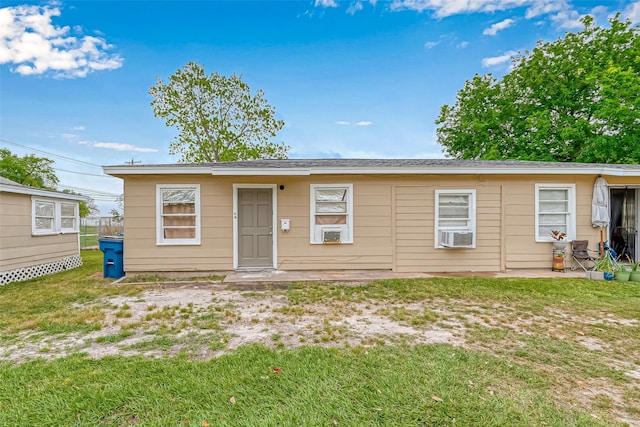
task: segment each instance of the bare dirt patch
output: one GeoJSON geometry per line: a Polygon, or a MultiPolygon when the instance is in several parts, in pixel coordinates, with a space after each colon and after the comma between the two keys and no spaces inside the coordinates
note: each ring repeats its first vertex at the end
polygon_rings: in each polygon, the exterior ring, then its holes
{"type": "MultiPolygon", "coordinates": [[[[620,354],[615,351],[615,342],[623,343],[639,329],[638,319],[625,319],[605,314],[599,318],[551,309],[530,313],[505,304],[483,304],[453,299],[433,299],[408,303],[391,302],[382,299],[334,298],[328,297],[308,302],[292,301],[285,290],[266,286],[229,289],[219,284],[195,283],[154,285],[135,296],[120,295],[72,308],[80,310],[93,306],[102,308],[104,316],[100,329],[84,334],[76,333],[49,335],[29,330],[0,347],[0,360],[22,362],[38,358],[52,359],[82,352],[96,359],[112,355],[160,357],[182,354],[195,359],[205,359],[221,355],[247,344],[260,344],[276,348],[293,348],[306,345],[329,346],[375,346],[379,345],[444,343],[520,360],[527,355],[529,340],[540,340],[560,346],[564,343],[582,348],[592,356],[601,358],[609,368],[620,370],[630,382],[623,386],[607,379],[572,385],[567,393],[575,396],[576,402],[600,402],[631,426],[640,426],[625,409],[625,393],[640,386],[640,351],[629,346],[620,354]],[[607,336],[609,326],[620,336],[618,342],[607,336]]],[[[563,354],[545,353],[541,359],[550,356],[558,359],[540,367],[560,384],[571,375],[571,361],[567,359],[568,368],[557,368],[563,354]]]]}

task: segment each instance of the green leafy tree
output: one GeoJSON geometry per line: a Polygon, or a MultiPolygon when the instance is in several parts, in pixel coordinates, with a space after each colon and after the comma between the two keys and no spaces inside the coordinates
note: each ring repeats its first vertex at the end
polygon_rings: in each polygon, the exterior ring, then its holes
{"type": "MultiPolygon", "coordinates": [[[[87,198],[87,201],[81,200],[79,202],[79,215],[82,219],[91,215],[95,215],[99,213],[99,209],[92,198],[87,196],[83,196],[87,198]]],[[[83,195],[69,189],[65,189],[61,192],[65,193],[77,195],[83,195]]]]}
{"type": "MultiPolygon", "coordinates": [[[[50,190],[55,190],[59,180],[52,165],[55,161],[45,158],[38,157],[34,155],[26,155],[22,157],[17,156],[7,149],[0,149],[0,176],[23,185],[50,190]]],[[[88,196],[86,201],[79,201],[79,211],[80,217],[85,217],[99,212],[94,200],[88,196]]],[[[80,195],[70,190],[62,190],[66,193],[80,195]]]]}
{"type": "Polygon", "coordinates": [[[458,92],[455,104],[442,106],[436,124],[438,141],[448,156],[465,159],[512,159],[550,161],[571,161],[593,163],[640,163],[640,44],[640,29],[616,17],[612,18],[608,27],[596,26],[592,17],[588,16],[583,19],[584,28],[576,33],[569,33],[554,42],[539,42],[533,50],[512,58],[512,70],[500,80],[490,74],[485,76],[476,75],[458,92]]]}
{"type": "Polygon", "coordinates": [[[54,161],[32,155],[26,155],[22,157],[17,156],[7,149],[0,149],[0,175],[17,183],[28,186],[53,190],[55,189],[59,181],[52,166],[54,161]]]}
{"type": "Polygon", "coordinates": [[[156,78],[156,85],[150,88],[149,93],[153,98],[151,105],[155,116],[164,120],[167,126],[175,126],[180,131],[170,146],[170,154],[181,154],[181,162],[214,162],[256,159],[277,159],[286,158],[289,147],[284,144],[270,141],[284,125],[283,120],[275,120],[275,109],[267,103],[261,90],[252,95],[249,86],[238,76],[227,77],[214,73],[207,76],[203,67],[193,62],[189,62],[168,79],[168,84],[163,83],[160,78],[156,78]]]}

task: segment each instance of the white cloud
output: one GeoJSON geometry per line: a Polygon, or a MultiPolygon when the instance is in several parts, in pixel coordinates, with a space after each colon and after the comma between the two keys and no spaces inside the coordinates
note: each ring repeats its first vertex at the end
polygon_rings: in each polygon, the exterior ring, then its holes
{"type": "Polygon", "coordinates": [[[633,24],[640,23],[640,1],[636,1],[636,2],[629,4],[622,14],[622,18],[630,20],[633,24]]]}
{"type": "Polygon", "coordinates": [[[490,13],[526,7],[525,18],[530,19],[541,16],[549,16],[552,21],[559,28],[577,28],[581,16],[573,8],[568,0],[393,0],[390,6],[391,11],[411,10],[419,12],[432,11],[439,18],[460,14],[477,13],[490,13]]]}
{"type": "Polygon", "coordinates": [[[591,10],[591,14],[596,17],[604,17],[606,18],[609,13],[608,8],[605,6],[596,6],[591,10]]]}
{"type": "Polygon", "coordinates": [[[108,70],[120,68],[123,63],[122,57],[106,52],[113,47],[100,37],[88,36],[77,37],[69,35],[70,27],[60,27],[52,24],[52,18],[61,15],[59,7],[22,5],[0,9],[0,64],[14,64],[12,71],[22,75],[39,75],[51,72],[54,77],[63,78],[85,77],[90,72],[100,70],[108,70]]]}
{"type": "Polygon", "coordinates": [[[73,129],[71,130],[78,131],[84,131],[86,129],[85,126],[75,126],[71,128],[73,129]]]}
{"type": "Polygon", "coordinates": [[[436,46],[441,42],[439,41],[429,41],[425,42],[424,46],[426,49],[430,49],[436,46]]]}
{"type": "Polygon", "coordinates": [[[498,32],[508,28],[512,26],[515,22],[515,20],[511,19],[506,19],[504,20],[494,24],[487,28],[483,31],[483,35],[486,35],[495,36],[498,32]]]}
{"type": "Polygon", "coordinates": [[[487,68],[489,67],[493,67],[504,64],[504,63],[509,62],[514,55],[517,54],[517,51],[509,51],[504,54],[499,56],[483,58],[481,62],[483,67],[487,68]]]}
{"type": "Polygon", "coordinates": [[[338,7],[338,4],[336,0],[315,0],[315,6],[318,7],[331,7],[333,8],[338,7]]]}
{"type": "Polygon", "coordinates": [[[357,1],[357,2],[352,3],[347,10],[347,13],[353,15],[357,12],[362,10],[363,8],[364,7],[362,2],[361,1],[357,1]]]}
{"type": "Polygon", "coordinates": [[[99,142],[83,141],[78,142],[84,145],[89,145],[98,148],[103,148],[110,149],[118,151],[123,151],[146,152],[158,152],[158,150],[153,148],[149,148],[139,147],[129,144],[110,142],[99,142]]]}
{"type": "Polygon", "coordinates": [[[543,15],[545,15],[569,9],[570,7],[565,0],[535,0],[527,2],[531,5],[530,6],[525,15],[526,19],[531,19],[543,15]]]}
{"type": "Polygon", "coordinates": [[[469,42],[467,41],[463,41],[459,43],[456,47],[462,49],[466,48],[469,44],[469,42]]]}
{"type": "Polygon", "coordinates": [[[493,12],[501,10],[505,10],[528,5],[538,0],[394,0],[391,5],[391,10],[412,10],[422,12],[429,10],[434,11],[437,17],[444,17],[459,14],[478,12],[493,12]]]}
{"type": "Polygon", "coordinates": [[[551,16],[551,20],[555,23],[558,28],[565,29],[576,29],[584,27],[580,20],[585,16],[579,14],[574,10],[569,10],[565,11],[561,11],[556,14],[551,16]]]}
{"type": "MultiPolygon", "coordinates": [[[[373,124],[373,122],[369,121],[359,121],[354,123],[352,123],[357,126],[369,126],[373,124]]],[[[338,125],[342,125],[347,126],[352,124],[350,121],[341,121],[343,120],[335,122],[338,125]]]]}
{"type": "MultiPolygon", "coordinates": [[[[492,13],[520,8],[526,8],[525,17],[529,19],[541,17],[551,20],[556,27],[562,29],[572,29],[581,27],[580,19],[584,16],[579,14],[572,5],[570,0],[392,0],[388,7],[392,11],[399,11],[410,10],[420,13],[431,11],[438,19],[454,15],[476,13],[492,13]]],[[[484,35],[494,35],[499,31],[513,25],[514,21],[508,19],[486,29],[484,35]]],[[[339,0],[314,0],[315,7],[334,8],[339,7],[339,0]]],[[[352,0],[346,13],[354,14],[363,9],[365,0],[352,0]]],[[[634,16],[636,21],[640,21],[640,6],[633,7],[639,2],[638,1],[627,8],[629,16],[634,16]]],[[[370,5],[376,6],[377,0],[369,0],[370,5]]]]}
{"type": "Polygon", "coordinates": [[[579,14],[571,5],[568,0],[530,0],[531,6],[527,11],[525,17],[529,19],[544,15],[548,15],[557,28],[562,29],[575,29],[580,28],[584,25],[579,21],[585,16],[579,14]]]}

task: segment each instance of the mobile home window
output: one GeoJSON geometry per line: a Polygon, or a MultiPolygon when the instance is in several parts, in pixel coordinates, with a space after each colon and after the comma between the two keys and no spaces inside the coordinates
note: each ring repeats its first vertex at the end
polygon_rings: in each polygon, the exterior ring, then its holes
{"type": "Polygon", "coordinates": [[[157,244],[182,245],[200,244],[200,187],[196,184],[191,185],[157,185],[157,244]]]}
{"type": "Polygon", "coordinates": [[[64,233],[75,233],[79,231],[79,211],[77,203],[60,201],[47,199],[32,198],[32,235],[44,235],[64,233]]]}
{"type": "Polygon", "coordinates": [[[331,184],[324,185],[312,184],[311,187],[310,213],[311,233],[310,237],[311,243],[316,244],[343,243],[353,243],[353,189],[352,184],[331,184]]]}
{"type": "Polygon", "coordinates": [[[78,205],[70,203],[60,203],[61,215],[61,230],[66,232],[67,231],[74,231],[78,229],[78,205]]]}
{"type": "Polygon", "coordinates": [[[576,210],[575,201],[575,184],[536,184],[536,199],[535,203],[536,213],[536,241],[541,242],[553,241],[550,234],[552,230],[556,230],[567,233],[567,239],[574,239],[576,234],[575,225],[576,210]]]}
{"type": "Polygon", "coordinates": [[[56,232],[55,221],[55,202],[35,200],[34,203],[34,232],[37,234],[54,233],[56,232]]]}
{"type": "Polygon", "coordinates": [[[436,190],[435,195],[435,248],[454,247],[466,247],[475,248],[476,236],[476,194],[475,190],[436,190]]]}

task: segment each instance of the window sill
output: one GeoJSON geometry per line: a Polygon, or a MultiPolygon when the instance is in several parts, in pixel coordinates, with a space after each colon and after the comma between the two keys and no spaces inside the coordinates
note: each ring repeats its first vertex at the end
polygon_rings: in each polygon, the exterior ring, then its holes
{"type": "Polygon", "coordinates": [[[32,232],[31,236],[32,235],[34,237],[45,236],[49,236],[61,234],[59,232],[51,231],[46,231],[44,232],[32,232]]]}
{"type": "Polygon", "coordinates": [[[333,243],[315,242],[310,242],[310,244],[315,245],[332,246],[347,245],[351,245],[355,243],[352,241],[348,241],[350,242],[339,242],[333,243]]]}
{"type": "Polygon", "coordinates": [[[200,246],[202,242],[198,241],[193,241],[195,242],[158,242],[157,241],[156,246],[200,246]]]}

